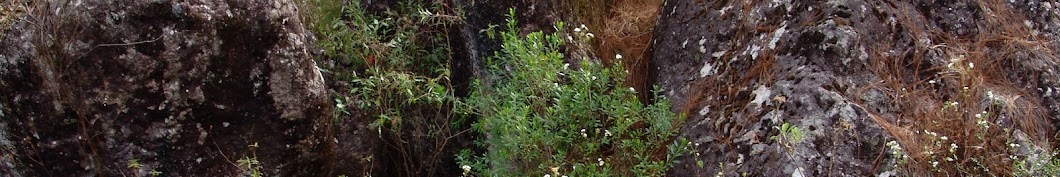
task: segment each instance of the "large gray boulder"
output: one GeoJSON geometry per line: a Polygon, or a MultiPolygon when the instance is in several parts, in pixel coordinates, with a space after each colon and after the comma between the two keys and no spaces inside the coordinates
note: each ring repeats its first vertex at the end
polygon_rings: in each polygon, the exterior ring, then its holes
{"type": "MultiPolygon", "coordinates": [[[[729,176],[884,176],[907,172],[916,173],[933,171],[929,162],[915,150],[913,168],[895,169],[895,159],[886,143],[895,139],[904,146],[933,139],[920,129],[943,131],[965,143],[989,141],[990,148],[999,147],[1001,142],[969,138],[968,122],[977,111],[991,111],[990,123],[1015,131],[1005,132],[995,126],[990,135],[1017,142],[1023,134],[1038,138],[1033,143],[1046,146],[1054,133],[1052,122],[1060,113],[1057,90],[1060,66],[1056,57],[1059,3],[1043,1],[837,1],[703,1],[667,0],[661,10],[660,19],[654,35],[652,65],[655,69],[654,78],[676,109],[690,116],[682,134],[697,144],[696,153],[685,157],[673,172],[677,176],[722,175],[729,176]],[[940,124],[924,124],[949,101],[956,101],[962,94],[973,102],[963,102],[959,119],[939,119],[940,124]],[[777,128],[786,123],[798,127],[806,134],[798,141],[777,140],[772,137],[785,135],[777,128]],[[959,68],[976,61],[976,71],[965,73],[959,68]],[[1009,101],[993,102],[994,94],[1009,101]],[[972,80],[962,80],[960,76],[977,77],[972,80]]],[[[1000,155],[988,165],[1008,165],[1008,150],[990,149],[1000,155]]],[[[975,165],[972,159],[956,159],[964,165],[975,165]]],[[[976,150],[966,150],[962,154],[984,153],[976,150]]],[[[952,167],[944,163],[939,168],[947,171],[952,167]]],[[[969,168],[965,173],[982,169],[969,168]]]]}
{"type": "Polygon", "coordinates": [[[241,176],[256,170],[270,176],[331,176],[333,143],[330,130],[332,107],[320,73],[310,54],[311,34],[300,20],[296,5],[290,0],[269,1],[241,0],[216,1],[208,0],[134,0],[128,1],[79,0],[69,1],[36,2],[36,9],[23,21],[16,23],[0,42],[0,147],[0,176],[149,176],[153,173],[165,176],[241,176]]]}

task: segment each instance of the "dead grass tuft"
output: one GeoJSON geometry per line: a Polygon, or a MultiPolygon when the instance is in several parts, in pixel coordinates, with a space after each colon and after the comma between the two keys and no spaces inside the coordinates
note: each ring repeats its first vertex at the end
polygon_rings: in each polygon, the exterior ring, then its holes
{"type": "MultiPolygon", "coordinates": [[[[899,13],[898,20],[901,26],[906,29],[905,36],[914,38],[924,36],[943,43],[931,46],[914,42],[912,50],[888,52],[897,45],[883,40],[872,47],[872,58],[871,69],[884,83],[871,87],[890,93],[892,104],[899,111],[893,120],[883,118],[871,112],[872,119],[894,136],[910,159],[904,167],[909,174],[932,175],[951,175],[986,174],[1005,176],[1013,174],[1014,155],[1008,144],[1015,143],[1010,139],[1018,131],[1029,135],[1036,145],[1051,147],[1051,134],[1055,131],[1049,123],[1043,107],[1035,92],[1017,86],[1009,72],[1027,70],[1021,62],[1028,60],[1056,61],[1056,57],[1048,43],[1033,35],[1030,28],[1019,23],[1025,20],[1023,16],[1013,12],[1007,3],[997,0],[980,0],[978,4],[985,22],[977,26],[978,34],[971,36],[952,36],[936,29],[929,29],[921,17],[913,17],[918,13],[899,13]],[[1017,52],[1030,52],[1032,55],[1017,55],[1017,52]],[[935,58],[929,62],[925,58],[935,58]]],[[[896,11],[917,12],[909,5],[898,4],[893,7],[896,11]]]]}
{"type": "Polygon", "coordinates": [[[629,73],[626,79],[626,85],[635,89],[641,102],[649,102],[651,95],[650,86],[652,85],[649,65],[652,34],[656,23],[659,9],[662,4],[662,0],[573,0],[567,2],[575,21],[585,25],[591,29],[599,31],[597,40],[593,41],[591,50],[603,64],[609,66],[619,62],[629,73]],[[622,60],[616,62],[616,55],[622,55],[622,60]],[[609,4],[604,7],[600,4],[609,4]]]}

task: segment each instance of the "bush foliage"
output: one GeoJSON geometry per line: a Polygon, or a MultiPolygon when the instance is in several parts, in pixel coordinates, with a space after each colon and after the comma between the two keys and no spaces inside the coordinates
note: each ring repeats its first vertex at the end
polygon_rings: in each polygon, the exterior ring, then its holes
{"type": "MultiPolygon", "coordinates": [[[[471,96],[465,100],[467,106],[465,111],[479,117],[473,125],[474,130],[482,135],[477,144],[488,150],[481,154],[472,154],[470,150],[465,150],[458,158],[468,171],[467,175],[482,176],[566,176],[663,176],[677,156],[687,152],[687,142],[682,139],[674,140],[684,117],[671,112],[667,99],[660,99],[652,105],[644,105],[635,97],[636,89],[622,86],[626,73],[619,65],[604,67],[597,63],[584,60],[578,64],[580,69],[565,63],[560,49],[563,42],[561,34],[530,33],[524,37],[520,35],[515,18],[509,18],[506,31],[500,33],[504,49],[485,62],[489,69],[487,80],[475,82],[471,96]]],[[[563,23],[555,25],[558,31],[562,31],[563,23]]]]}

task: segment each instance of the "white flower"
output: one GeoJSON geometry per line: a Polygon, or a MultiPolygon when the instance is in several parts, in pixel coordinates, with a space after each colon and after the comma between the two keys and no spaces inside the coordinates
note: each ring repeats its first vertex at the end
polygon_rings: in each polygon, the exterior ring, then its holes
{"type": "Polygon", "coordinates": [[[592,33],[587,33],[586,36],[590,38],[594,38],[596,36],[592,33]]]}
{"type": "Polygon", "coordinates": [[[547,174],[545,174],[544,177],[551,177],[551,175],[547,174]]]}
{"type": "Polygon", "coordinates": [[[616,54],[615,58],[618,59],[622,59],[623,58],[621,54],[616,54]]]}
{"type": "Polygon", "coordinates": [[[582,26],[581,24],[579,28],[584,28],[585,30],[589,30],[588,29],[583,23],[582,26]]]}
{"type": "Polygon", "coordinates": [[[604,162],[602,158],[598,158],[598,166],[603,166],[604,164],[604,162]]]}
{"type": "Polygon", "coordinates": [[[575,28],[574,31],[577,32],[581,32],[581,28],[579,27],[580,28],[575,28]]]}
{"type": "Polygon", "coordinates": [[[583,137],[587,137],[586,129],[581,129],[581,134],[583,137]]]}
{"type": "Polygon", "coordinates": [[[946,136],[941,136],[940,139],[946,141],[944,140],[948,140],[948,137],[946,136]]]}
{"type": "Polygon", "coordinates": [[[978,113],[974,115],[976,118],[982,118],[982,114],[978,113]]]}
{"type": "Polygon", "coordinates": [[[465,173],[470,171],[471,169],[471,167],[467,165],[463,165],[461,168],[463,169],[465,173]]]}
{"type": "Polygon", "coordinates": [[[605,130],[605,136],[609,137],[613,135],[612,134],[609,130],[605,130]]]}
{"type": "Polygon", "coordinates": [[[633,87],[629,87],[629,90],[632,92],[636,92],[636,91],[633,87]]]}
{"type": "Polygon", "coordinates": [[[975,68],[974,67],[974,63],[968,63],[969,69],[975,68]]]}

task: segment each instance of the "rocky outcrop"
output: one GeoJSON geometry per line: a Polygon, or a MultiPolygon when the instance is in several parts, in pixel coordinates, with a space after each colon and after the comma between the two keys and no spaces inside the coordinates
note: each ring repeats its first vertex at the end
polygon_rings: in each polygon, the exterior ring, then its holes
{"type": "Polygon", "coordinates": [[[289,1],[228,0],[156,1],[152,0],[113,1],[70,1],[38,2],[28,21],[17,23],[0,43],[0,145],[4,152],[0,157],[0,176],[148,176],[153,174],[167,176],[240,176],[256,171],[272,176],[330,176],[333,144],[330,137],[331,105],[321,75],[310,55],[311,35],[300,21],[295,4],[289,1]]]}
{"type": "MultiPolygon", "coordinates": [[[[673,172],[678,176],[714,175],[787,176],[871,176],[895,174],[892,154],[885,143],[898,137],[903,146],[908,145],[906,140],[925,137],[906,133],[948,126],[957,135],[966,124],[927,125],[923,116],[933,116],[964,95],[970,102],[959,102],[974,108],[963,109],[961,115],[969,120],[979,111],[998,111],[993,106],[1006,107],[989,119],[990,123],[1014,129],[1016,133],[998,133],[998,136],[1012,137],[1021,132],[1044,139],[1055,134],[1048,122],[1058,116],[1056,93],[1058,69],[1056,54],[1057,30],[1060,3],[1038,1],[963,1],[933,2],[875,1],[697,1],[668,0],[662,8],[655,34],[652,63],[656,71],[654,78],[673,103],[675,110],[690,115],[683,134],[697,144],[696,153],[683,159],[673,172]],[[772,138],[786,135],[777,128],[784,124],[794,125],[806,133],[795,142],[772,138]],[[1011,108],[1044,113],[1027,115],[1004,111],[1011,108]],[[997,101],[996,96],[1006,98],[1010,102],[997,101]]],[[[928,165],[927,160],[921,160],[918,165],[928,165]]],[[[1004,160],[992,161],[1004,165],[1004,160]]]]}

